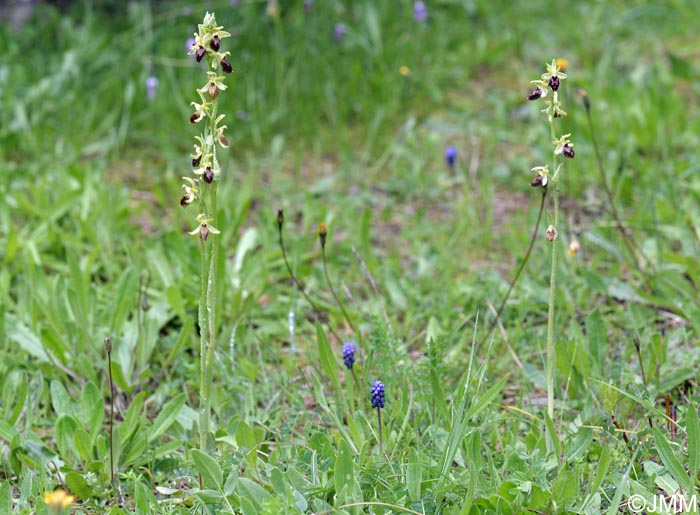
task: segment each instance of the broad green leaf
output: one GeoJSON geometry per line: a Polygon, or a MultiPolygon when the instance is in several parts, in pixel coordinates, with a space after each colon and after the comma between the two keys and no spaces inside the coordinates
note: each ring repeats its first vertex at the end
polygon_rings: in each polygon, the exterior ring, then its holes
{"type": "Polygon", "coordinates": [[[238,477],[237,490],[243,504],[244,499],[250,502],[257,512],[261,510],[263,502],[271,497],[270,493],[258,484],[247,478],[238,477]]]}
{"type": "Polygon", "coordinates": [[[35,334],[25,325],[12,315],[8,314],[5,320],[6,326],[5,331],[8,337],[17,343],[21,348],[32,356],[43,362],[51,362],[42,342],[39,337],[35,334]]]}
{"type": "Polygon", "coordinates": [[[196,468],[201,475],[205,487],[213,488],[218,491],[221,491],[223,484],[223,473],[221,468],[214,458],[213,458],[199,449],[194,449],[190,452],[196,468]]]}
{"type": "Polygon", "coordinates": [[[91,498],[91,490],[87,482],[83,476],[74,471],[71,471],[66,474],[65,479],[66,485],[71,492],[80,499],[87,500],[91,498]]]}
{"type": "Polygon", "coordinates": [[[685,493],[689,495],[693,493],[693,483],[682,464],[673,451],[665,436],[655,427],[652,432],[657,450],[664,465],[670,473],[673,478],[679,483],[685,493]]]}
{"type": "Polygon", "coordinates": [[[686,425],[688,457],[689,462],[690,476],[693,477],[697,477],[700,464],[700,425],[698,419],[698,412],[694,405],[689,405],[688,409],[686,425]]]}
{"type": "Polygon", "coordinates": [[[338,454],[335,462],[334,477],[334,481],[336,492],[340,493],[345,485],[354,480],[354,462],[353,457],[347,444],[344,439],[341,438],[338,445],[338,454]]]}
{"type": "Polygon", "coordinates": [[[92,457],[92,448],[90,436],[87,433],[83,428],[77,428],[74,434],[74,440],[75,448],[78,453],[85,462],[91,461],[92,457]]]}
{"type": "Polygon", "coordinates": [[[181,410],[185,403],[185,393],[180,393],[168,402],[162,409],[153,424],[149,432],[148,441],[150,443],[164,433],[176,420],[181,410]]]}

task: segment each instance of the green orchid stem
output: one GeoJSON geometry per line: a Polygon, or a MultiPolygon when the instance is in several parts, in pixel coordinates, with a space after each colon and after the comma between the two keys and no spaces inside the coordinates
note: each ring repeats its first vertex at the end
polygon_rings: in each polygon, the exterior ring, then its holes
{"type": "MultiPolygon", "coordinates": [[[[555,300],[556,292],[557,266],[557,239],[556,235],[552,241],[550,285],[548,312],[546,351],[546,376],[547,398],[547,412],[550,419],[554,421],[554,386],[556,359],[556,353],[554,339],[555,300]]],[[[558,233],[559,215],[559,201],[558,203],[559,190],[556,182],[558,181],[557,156],[556,151],[553,154],[553,175],[552,180],[554,188],[553,196],[554,212],[554,217],[553,224],[555,229],[558,233]]],[[[548,434],[546,439],[547,449],[548,452],[553,452],[555,448],[554,444],[555,434],[548,434]]],[[[550,130],[552,141],[556,140],[553,116],[549,118],[550,130]]]]}
{"type": "Polygon", "coordinates": [[[383,437],[381,412],[381,408],[377,408],[378,423],[379,439],[380,453],[383,454],[383,437]]]}
{"type": "Polygon", "coordinates": [[[200,265],[200,294],[198,314],[198,318],[200,337],[200,402],[199,425],[199,443],[200,449],[204,449],[206,446],[209,424],[208,391],[207,388],[207,355],[208,357],[207,346],[208,324],[205,312],[207,299],[207,270],[206,247],[205,242],[201,240],[200,247],[201,256],[200,265]]]}

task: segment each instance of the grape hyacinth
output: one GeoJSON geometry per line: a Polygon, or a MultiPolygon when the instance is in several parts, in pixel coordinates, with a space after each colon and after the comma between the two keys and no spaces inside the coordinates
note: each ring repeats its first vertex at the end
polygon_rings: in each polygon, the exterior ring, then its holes
{"type": "Polygon", "coordinates": [[[351,342],[346,342],[342,347],[342,353],[343,361],[346,367],[351,371],[355,362],[355,345],[351,342]]]}
{"type": "Polygon", "coordinates": [[[376,380],[373,385],[371,392],[371,402],[372,408],[380,409],[384,408],[385,404],[385,386],[380,380],[376,380]]]}
{"type": "Polygon", "coordinates": [[[416,0],[413,6],[413,17],[416,22],[424,22],[427,20],[428,14],[426,5],[424,1],[416,0]]]}
{"type": "Polygon", "coordinates": [[[342,41],[345,35],[346,31],[346,26],[342,23],[337,23],[334,27],[333,33],[333,37],[336,42],[338,42],[342,41]]]}
{"type": "Polygon", "coordinates": [[[146,87],[147,97],[149,101],[153,101],[156,96],[156,92],[159,82],[158,77],[152,75],[147,78],[145,83],[146,87]]]}
{"type": "Polygon", "coordinates": [[[447,164],[449,168],[454,168],[456,162],[457,156],[457,149],[453,146],[448,146],[445,150],[445,159],[447,164]]]}

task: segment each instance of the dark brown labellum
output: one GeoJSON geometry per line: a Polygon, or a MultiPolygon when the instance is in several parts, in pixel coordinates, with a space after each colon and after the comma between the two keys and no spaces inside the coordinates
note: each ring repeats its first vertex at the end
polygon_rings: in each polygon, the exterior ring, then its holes
{"type": "Polygon", "coordinates": [[[200,46],[196,52],[195,55],[196,61],[199,62],[203,59],[206,54],[206,50],[205,48],[200,46]]]}
{"type": "Polygon", "coordinates": [[[527,99],[531,101],[536,100],[542,97],[544,91],[540,88],[538,88],[534,90],[528,95],[527,99]]]}
{"type": "Polygon", "coordinates": [[[560,81],[559,77],[555,75],[550,78],[549,83],[549,87],[553,90],[551,91],[556,91],[559,89],[560,81]]]}
{"type": "Polygon", "coordinates": [[[570,159],[572,159],[575,157],[575,153],[572,146],[568,144],[564,144],[562,152],[564,156],[570,159]]]}
{"type": "Polygon", "coordinates": [[[542,186],[544,178],[544,176],[542,175],[536,175],[532,180],[530,186],[535,187],[542,186]]]}
{"type": "Polygon", "coordinates": [[[209,229],[207,224],[201,224],[200,227],[200,237],[202,241],[206,241],[209,235],[209,229]]]}
{"type": "Polygon", "coordinates": [[[233,71],[232,66],[228,60],[224,58],[220,62],[223,71],[230,74],[233,71]]]}
{"type": "Polygon", "coordinates": [[[219,138],[219,141],[222,146],[227,147],[229,146],[229,142],[226,136],[222,134],[219,138]]]}
{"type": "Polygon", "coordinates": [[[203,177],[204,181],[208,184],[212,184],[214,177],[214,173],[210,167],[207,167],[205,171],[204,172],[203,177]]]}
{"type": "Polygon", "coordinates": [[[220,38],[218,35],[214,35],[211,40],[210,45],[211,49],[215,51],[219,51],[220,47],[220,38]]]}
{"type": "Polygon", "coordinates": [[[192,167],[196,167],[200,164],[202,156],[200,155],[192,159],[192,167]]]}
{"type": "Polygon", "coordinates": [[[189,202],[189,195],[184,195],[180,200],[180,205],[184,208],[188,206],[189,202]]]}
{"type": "Polygon", "coordinates": [[[196,112],[192,114],[190,118],[190,123],[192,123],[194,124],[198,122],[200,118],[198,113],[196,112]]]}

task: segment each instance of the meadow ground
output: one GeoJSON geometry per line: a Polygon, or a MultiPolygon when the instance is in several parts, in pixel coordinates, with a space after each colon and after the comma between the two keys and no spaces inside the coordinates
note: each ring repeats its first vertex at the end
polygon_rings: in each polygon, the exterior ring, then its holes
{"type": "Polygon", "coordinates": [[[700,469],[697,376],[700,323],[700,51],[697,44],[698,1],[594,1],[426,0],[425,13],[411,0],[241,2],[75,2],[62,11],[42,5],[20,30],[0,23],[0,261],[0,513],[59,513],[43,497],[58,488],[72,494],[71,513],[243,513],[411,513],[426,514],[605,513],[666,510],[694,502],[700,469]],[[233,36],[222,41],[234,70],[218,100],[218,112],[227,114],[229,149],[219,148],[216,273],[219,287],[211,304],[213,341],[210,440],[200,439],[200,242],[186,233],[197,227],[197,206],[180,207],[182,177],[191,175],[192,143],[200,128],[188,122],[205,74],[185,46],[208,9],[233,36]],[[553,180],[552,139],[543,100],[525,100],[553,58],[567,67],[558,95],[567,116],[555,119],[557,137],[569,132],[576,151],[553,180]],[[550,191],[530,256],[495,325],[495,313],[526,253],[544,189],[531,186],[533,166],[550,165],[548,190],[559,189],[558,239],[549,243],[544,230],[554,222],[554,191],[550,191]],[[381,431],[369,395],[375,379],[386,385],[381,431]],[[277,210],[283,209],[285,255],[299,282],[291,281],[279,243],[277,210]],[[352,340],[357,347],[353,374],[344,366],[341,345],[352,340]],[[550,303],[551,248],[557,248],[556,287],[550,303]],[[317,232],[320,222],[327,226],[326,267],[317,232]],[[457,149],[454,167],[445,162],[446,147],[457,149]],[[111,337],[111,370],[103,341],[111,337]],[[552,417],[548,416],[548,390],[554,395],[552,417]]]}

